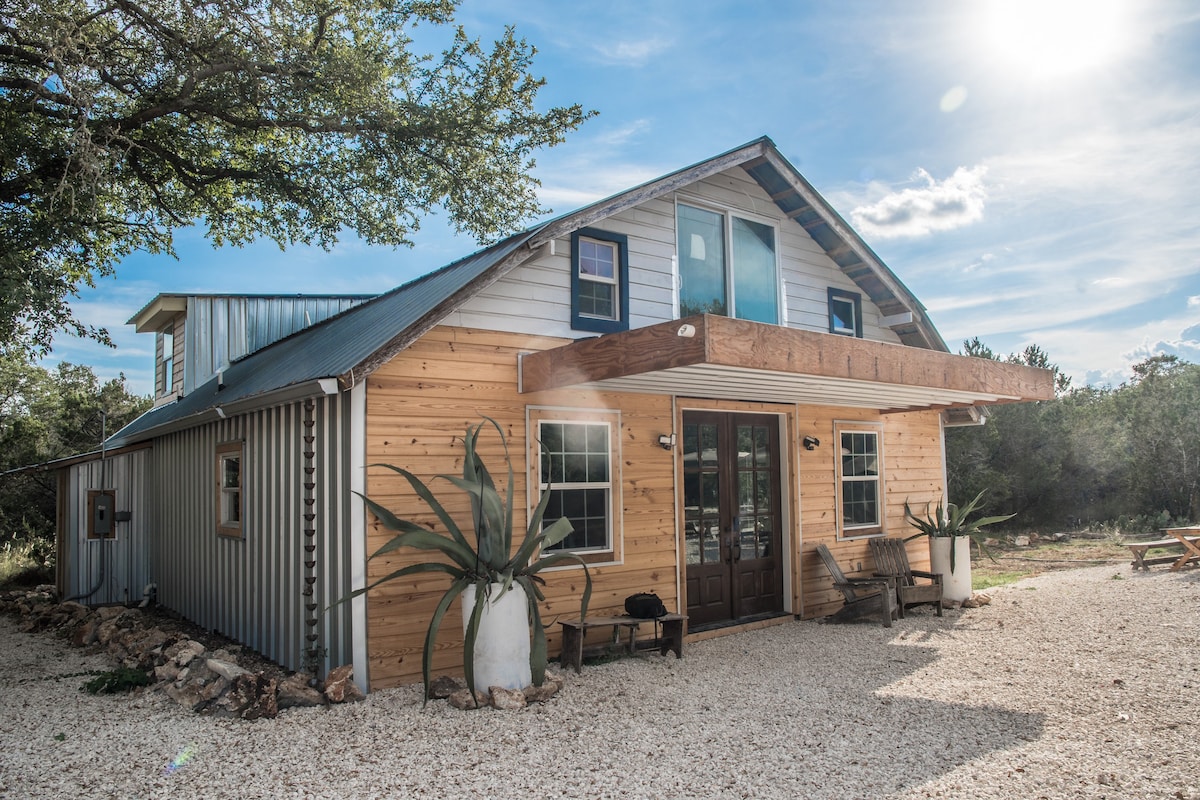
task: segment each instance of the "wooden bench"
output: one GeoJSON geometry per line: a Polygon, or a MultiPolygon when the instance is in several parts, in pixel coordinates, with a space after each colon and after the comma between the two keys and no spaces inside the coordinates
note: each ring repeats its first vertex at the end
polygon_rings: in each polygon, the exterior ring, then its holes
{"type": "Polygon", "coordinates": [[[1151,565],[1172,563],[1171,571],[1176,571],[1187,564],[1200,561],[1200,557],[1194,553],[1195,546],[1200,540],[1200,536],[1185,536],[1180,538],[1170,538],[1150,541],[1125,543],[1133,555],[1132,567],[1134,571],[1141,569],[1148,571],[1151,565]],[[1182,555],[1172,554],[1147,557],[1147,552],[1152,549],[1170,549],[1184,551],[1182,555]]]}
{"type": "Polygon", "coordinates": [[[673,651],[678,659],[682,657],[685,615],[670,613],[657,618],[638,618],[626,615],[602,617],[588,617],[584,620],[559,620],[562,627],[562,646],[559,663],[565,668],[571,665],[580,674],[584,651],[584,641],[587,629],[612,627],[612,645],[622,645],[627,653],[634,654],[637,648],[636,633],[639,625],[643,623],[657,623],[661,625],[661,635],[653,646],[658,647],[662,655],[673,651]]]}

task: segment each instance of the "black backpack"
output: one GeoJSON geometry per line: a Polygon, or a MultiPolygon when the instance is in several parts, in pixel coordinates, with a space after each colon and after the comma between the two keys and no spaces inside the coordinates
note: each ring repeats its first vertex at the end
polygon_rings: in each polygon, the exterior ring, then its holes
{"type": "Polygon", "coordinates": [[[633,617],[643,619],[656,619],[667,614],[667,609],[656,593],[638,593],[625,598],[625,609],[627,614],[633,617]]]}

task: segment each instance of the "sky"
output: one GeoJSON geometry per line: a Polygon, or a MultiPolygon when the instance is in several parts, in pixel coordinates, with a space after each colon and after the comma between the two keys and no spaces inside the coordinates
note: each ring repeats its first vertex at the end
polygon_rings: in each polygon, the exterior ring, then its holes
{"type": "MultiPolygon", "coordinates": [[[[1131,365],[1160,352],[1200,364],[1200,3],[1184,0],[904,0],[605,0],[464,0],[456,17],[471,35],[493,41],[509,23],[538,50],[533,70],[548,81],[538,97],[540,107],[578,103],[599,113],[557,147],[536,154],[541,203],[558,215],[767,135],[922,302],[953,352],[974,336],[1000,355],[1037,345],[1078,385],[1115,386],[1131,378],[1131,365]]],[[[330,251],[301,247],[282,251],[271,242],[216,250],[197,228],[176,233],[178,258],[134,254],[72,304],[82,321],[109,327],[115,350],[61,335],[49,360],[90,364],[103,379],[124,373],[135,393],[151,393],[154,336],[135,334],[126,321],[159,293],[380,293],[472,252],[478,245],[435,216],[425,222],[411,249],[372,248],[349,236],[330,251]]]]}

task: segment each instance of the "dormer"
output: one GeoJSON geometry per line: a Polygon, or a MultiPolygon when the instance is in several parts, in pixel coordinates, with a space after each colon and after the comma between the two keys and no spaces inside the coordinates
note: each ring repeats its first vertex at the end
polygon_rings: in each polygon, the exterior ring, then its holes
{"type": "Polygon", "coordinates": [[[154,397],[155,405],[173,400],[182,395],[184,371],[184,353],[187,310],[187,296],[163,294],[158,296],[129,321],[138,333],[155,333],[155,362],[154,397]]]}
{"type": "Polygon", "coordinates": [[[155,405],[173,401],[207,382],[235,361],[273,343],[370,299],[371,295],[202,295],[160,294],[129,320],[137,332],[155,334],[155,405]]]}

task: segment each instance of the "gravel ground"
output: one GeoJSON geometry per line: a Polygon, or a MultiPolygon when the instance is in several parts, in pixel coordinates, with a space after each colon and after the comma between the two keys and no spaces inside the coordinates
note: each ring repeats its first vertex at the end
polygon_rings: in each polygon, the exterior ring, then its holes
{"type": "Polygon", "coordinates": [[[551,703],[517,712],[457,711],[440,702],[422,708],[417,686],[378,692],[359,705],[284,711],[277,719],[250,723],[189,714],[160,694],[94,697],[79,691],[82,671],[112,667],[103,656],[85,654],[50,636],[17,633],[10,618],[0,622],[0,798],[898,798],[1200,798],[1197,698],[1200,694],[1200,572],[1131,574],[1125,566],[1044,574],[992,592],[992,605],[939,617],[917,611],[891,629],[872,624],[837,626],[801,621],[690,645],[681,661],[652,654],[584,668],[551,703]]]}

